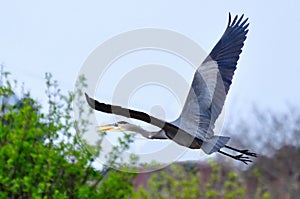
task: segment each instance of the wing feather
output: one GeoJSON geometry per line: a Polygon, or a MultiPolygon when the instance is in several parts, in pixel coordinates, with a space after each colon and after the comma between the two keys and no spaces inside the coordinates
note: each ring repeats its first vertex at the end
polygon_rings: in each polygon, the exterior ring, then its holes
{"type": "Polygon", "coordinates": [[[213,134],[213,130],[215,122],[222,110],[227,94],[229,90],[240,53],[241,53],[248,30],[249,23],[247,23],[248,18],[243,21],[243,14],[239,19],[237,14],[231,23],[231,14],[229,12],[229,21],[226,30],[209,55],[200,66],[195,73],[191,88],[181,114],[179,118],[174,123],[186,131],[201,139],[210,138],[213,134]]]}

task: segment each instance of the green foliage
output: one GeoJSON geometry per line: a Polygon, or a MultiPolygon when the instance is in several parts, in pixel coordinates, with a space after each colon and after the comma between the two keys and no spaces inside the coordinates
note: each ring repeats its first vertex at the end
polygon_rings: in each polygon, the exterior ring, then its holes
{"type": "Polygon", "coordinates": [[[134,199],[149,199],[150,197],[150,196],[147,190],[141,186],[139,186],[135,192],[135,194],[133,196],[134,199]]]}
{"type": "Polygon", "coordinates": [[[225,182],[223,187],[224,193],[225,198],[227,199],[244,198],[245,196],[246,189],[245,188],[242,184],[241,181],[241,179],[239,179],[237,174],[232,172],[229,172],[227,176],[227,180],[225,182]]]}
{"type": "Polygon", "coordinates": [[[267,192],[266,192],[262,194],[261,199],[270,199],[271,197],[271,195],[267,192]]]}
{"type": "MultiPolygon", "coordinates": [[[[73,113],[72,102],[77,99],[83,94],[81,90],[85,85],[83,77],[77,84],[77,90],[74,94],[70,92],[66,95],[62,95],[56,81],[52,81],[52,76],[46,73],[46,83],[47,87],[46,94],[48,98],[48,111],[44,114],[41,106],[26,93],[22,99],[20,108],[8,107],[11,111],[3,112],[0,117],[0,162],[0,198],[129,198],[133,193],[132,178],[136,175],[111,170],[108,168],[104,167],[102,172],[96,171],[92,164],[98,154],[101,153],[101,148],[93,147],[93,154],[88,152],[82,146],[82,142],[76,133],[82,133],[87,130],[88,121],[81,117],[79,121],[74,121],[72,117],[73,113]]],[[[124,139],[120,139],[121,147],[115,147],[109,158],[112,163],[124,150],[128,148],[128,144],[131,140],[129,136],[124,139]]],[[[4,85],[0,86],[0,96],[7,96],[14,93],[9,80],[4,85]]],[[[79,109],[83,110],[81,106],[85,106],[85,102],[79,101],[79,109]]],[[[2,77],[7,75],[2,72],[2,77]]],[[[0,110],[5,110],[2,106],[0,110]]]]}
{"type": "Polygon", "coordinates": [[[136,175],[131,173],[132,174],[125,173],[121,176],[120,173],[115,171],[111,171],[108,175],[108,176],[103,182],[100,187],[99,198],[104,199],[118,198],[122,199],[129,198],[130,195],[133,194],[133,183],[131,178],[132,178],[136,175]],[[128,176],[132,176],[131,177],[130,179],[128,176]]]}
{"type": "Polygon", "coordinates": [[[141,188],[138,188],[135,198],[153,198],[158,199],[177,198],[187,199],[192,198],[219,199],[221,198],[226,199],[245,198],[246,188],[238,174],[222,170],[222,168],[212,161],[209,161],[210,165],[208,168],[201,168],[196,166],[198,165],[189,163],[185,164],[174,164],[167,168],[157,172],[153,172],[149,178],[147,187],[148,193],[141,188]]]}
{"type": "Polygon", "coordinates": [[[198,198],[201,194],[198,188],[199,182],[200,184],[200,179],[192,172],[188,172],[184,171],[184,168],[179,165],[174,164],[170,166],[169,170],[161,170],[163,171],[153,173],[150,178],[148,182],[148,187],[149,193],[143,191],[140,187],[137,192],[141,195],[136,196],[136,198],[160,198],[158,199],[176,198],[181,199],[198,198]],[[170,176],[170,172],[172,173],[170,176]]]}

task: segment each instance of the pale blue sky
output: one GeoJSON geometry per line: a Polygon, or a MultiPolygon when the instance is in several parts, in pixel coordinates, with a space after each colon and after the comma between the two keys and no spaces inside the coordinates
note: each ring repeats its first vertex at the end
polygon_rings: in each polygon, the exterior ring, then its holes
{"type": "MultiPolygon", "coordinates": [[[[235,14],[245,14],[249,19],[250,24],[248,36],[244,47],[227,101],[227,112],[245,115],[249,114],[249,107],[253,105],[274,110],[284,110],[287,102],[299,107],[300,97],[299,87],[300,83],[300,67],[298,62],[300,41],[300,1],[295,0],[279,1],[240,1],[236,0],[220,1],[213,0],[209,1],[161,1],[157,0],[147,1],[85,1],[47,1],[2,1],[0,16],[0,60],[12,74],[14,79],[25,83],[25,88],[29,89],[34,97],[44,102],[46,97],[44,94],[45,86],[44,76],[45,72],[51,72],[59,82],[63,91],[72,90],[79,70],[84,61],[97,46],[108,39],[123,32],[146,27],[169,29],[180,33],[192,39],[209,53],[224,32],[228,19],[228,12],[235,14]]],[[[136,99],[142,99],[141,95],[136,99]]],[[[150,104],[152,99],[148,99],[150,104]]]]}
{"type": "Polygon", "coordinates": [[[228,12],[235,14],[245,14],[250,20],[249,34],[236,72],[228,100],[234,101],[234,106],[241,108],[246,104],[253,103],[264,108],[269,107],[273,109],[281,108],[288,101],[295,104],[300,101],[300,95],[295,88],[300,85],[298,57],[299,52],[298,47],[300,43],[300,2],[295,0],[281,1],[252,1],[248,3],[230,0],[232,1],[191,1],[187,2],[177,1],[128,1],[124,2],[110,1],[103,1],[79,3],[78,1],[53,1],[45,3],[40,1],[1,1],[0,22],[1,26],[0,35],[0,60],[19,82],[25,82],[26,88],[30,89],[33,95],[42,101],[46,97],[43,95],[44,89],[44,72],[51,72],[60,83],[63,90],[71,90],[80,67],[91,51],[104,41],[120,33],[134,29],[148,27],[171,29],[187,36],[192,39],[209,52],[220,37],[227,23],[228,12]]]}

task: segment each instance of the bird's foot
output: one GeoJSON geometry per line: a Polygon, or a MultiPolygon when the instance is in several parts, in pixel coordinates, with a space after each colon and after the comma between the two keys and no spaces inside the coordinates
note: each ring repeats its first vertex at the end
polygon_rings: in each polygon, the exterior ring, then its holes
{"type": "Polygon", "coordinates": [[[253,162],[252,161],[248,156],[244,156],[244,154],[240,154],[232,157],[235,159],[241,161],[245,164],[248,164],[249,162],[253,162]]]}
{"type": "MultiPolygon", "coordinates": [[[[245,155],[248,153],[252,155],[254,155],[254,153],[251,153],[247,150],[234,150],[240,152],[240,154],[238,155],[233,155],[225,152],[221,150],[218,150],[218,152],[222,154],[232,158],[236,160],[238,160],[244,163],[244,164],[248,164],[248,163],[253,161],[247,156],[245,155]]],[[[226,147],[229,148],[231,147],[226,147]]]]}
{"type": "Polygon", "coordinates": [[[257,157],[257,154],[249,151],[250,150],[244,149],[246,150],[241,150],[239,151],[240,153],[254,157],[257,157]]]}
{"type": "Polygon", "coordinates": [[[257,157],[257,154],[249,151],[250,150],[244,149],[245,150],[236,149],[236,148],[225,145],[225,148],[227,148],[234,151],[241,153],[245,155],[252,156],[253,157],[257,157]]]}

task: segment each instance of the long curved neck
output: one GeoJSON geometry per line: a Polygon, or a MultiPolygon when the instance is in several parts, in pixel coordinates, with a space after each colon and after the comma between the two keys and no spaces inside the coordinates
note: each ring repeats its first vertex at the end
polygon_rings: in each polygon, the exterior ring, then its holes
{"type": "Polygon", "coordinates": [[[140,134],[144,137],[148,139],[168,139],[168,138],[165,133],[162,129],[158,131],[148,131],[139,126],[133,124],[129,124],[126,126],[126,130],[135,132],[140,134]]]}
{"type": "Polygon", "coordinates": [[[149,135],[153,132],[148,131],[144,129],[139,126],[133,124],[129,124],[127,125],[126,126],[126,130],[129,131],[135,132],[141,134],[143,137],[148,138],[149,138],[149,135]]]}

